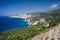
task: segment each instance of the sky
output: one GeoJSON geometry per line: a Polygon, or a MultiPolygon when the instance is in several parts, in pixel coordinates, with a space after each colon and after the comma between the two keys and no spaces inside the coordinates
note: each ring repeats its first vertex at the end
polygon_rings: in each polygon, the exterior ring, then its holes
{"type": "Polygon", "coordinates": [[[60,8],[60,0],[0,0],[0,16],[13,15],[21,14],[28,13],[39,12],[43,12],[47,10],[55,9],[56,8],[60,8]]]}

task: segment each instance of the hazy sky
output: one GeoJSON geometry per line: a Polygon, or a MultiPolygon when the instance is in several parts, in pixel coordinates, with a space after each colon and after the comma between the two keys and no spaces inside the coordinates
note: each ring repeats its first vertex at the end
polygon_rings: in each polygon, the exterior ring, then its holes
{"type": "Polygon", "coordinates": [[[60,0],[0,0],[0,16],[5,15],[13,15],[26,13],[39,12],[40,12],[52,9],[56,8],[60,8],[60,0]]]}

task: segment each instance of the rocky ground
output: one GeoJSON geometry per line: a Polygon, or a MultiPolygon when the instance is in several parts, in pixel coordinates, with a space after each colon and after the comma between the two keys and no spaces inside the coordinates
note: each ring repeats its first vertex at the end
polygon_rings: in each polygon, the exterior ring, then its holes
{"type": "Polygon", "coordinates": [[[44,33],[40,35],[38,35],[31,39],[34,40],[60,40],[60,23],[59,25],[49,31],[44,33]]]}

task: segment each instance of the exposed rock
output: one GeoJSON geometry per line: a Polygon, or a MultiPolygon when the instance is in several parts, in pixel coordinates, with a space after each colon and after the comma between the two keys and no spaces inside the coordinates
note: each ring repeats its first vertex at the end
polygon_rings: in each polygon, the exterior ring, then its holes
{"type": "Polygon", "coordinates": [[[38,35],[31,39],[34,40],[60,40],[60,24],[54,28],[49,30],[49,31],[44,33],[40,35],[38,35]]]}

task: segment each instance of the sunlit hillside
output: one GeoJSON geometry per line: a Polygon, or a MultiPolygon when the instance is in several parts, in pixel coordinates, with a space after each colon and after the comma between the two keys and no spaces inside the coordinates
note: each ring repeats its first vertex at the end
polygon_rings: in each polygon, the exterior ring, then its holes
{"type": "Polygon", "coordinates": [[[31,16],[33,16],[34,15],[34,17],[31,18],[31,22],[32,22],[32,24],[33,24],[34,22],[38,21],[38,23],[36,25],[30,25],[23,28],[17,28],[12,30],[4,31],[3,32],[0,32],[0,40],[32,40],[32,38],[34,38],[35,36],[45,33],[45,32],[49,31],[51,29],[55,28],[57,26],[60,24],[60,10],[50,10],[50,12],[47,11],[47,13],[46,12],[43,12],[41,13],[39,12],[37,13],[37,12],[31,16]],[[40,22],[39,20],[40,20],[41,18],[44,18],[45,19],[45,22],[40,22]],[[46,25],[49,24],[49,26],[46,25]],[[59,11],[59,12],[58,11],[59,11]],[[51,13],[50,12],[51,12],[51,13]]]}

